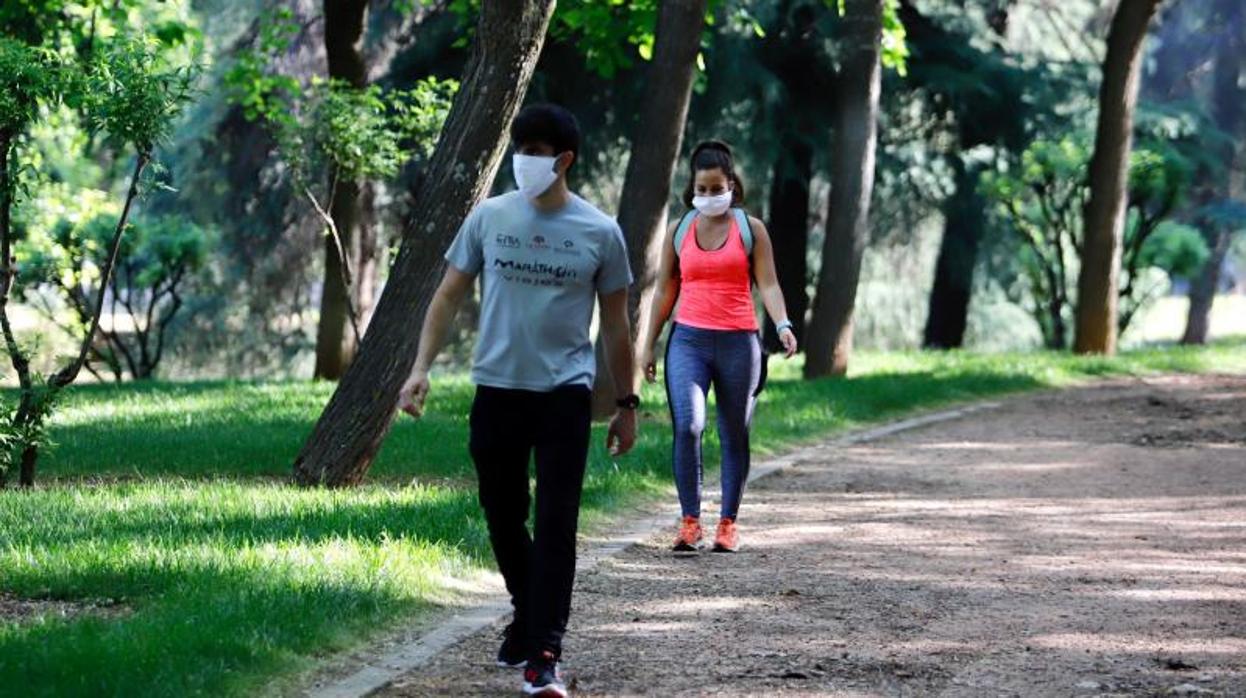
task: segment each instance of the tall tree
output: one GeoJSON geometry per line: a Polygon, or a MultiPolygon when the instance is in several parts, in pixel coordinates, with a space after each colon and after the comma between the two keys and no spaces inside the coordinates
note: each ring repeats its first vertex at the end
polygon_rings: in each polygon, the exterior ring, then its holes
{"type": "Polygon", "coordinates": [[[1151,20],[1162,0],[1122,0],[1116,10],[1109,31],[1099,96],[1099,111],[1094,152],[1088,170],[1090,191],[1085,210],[1085,231],[1082,243],[1074,349],[1078,353],[1116,353],[1118,278],[1127,199],[1129,157],[1132,146],[1134,113],[1137,99],[1140,68],[1143,56],[1142,47],[1151,20]]]}
{"type": "MultiPolygon", "coordinates": [[[[1029,118],[1037,100],[1026,99],[1030,87],[1048,82],[1012,62],[999,45],[1007,31],[1012,0],[997,3],[987,22],[996,40],[990,48],[981,48],[969,31],[960,31],[924,14],[911,0],[901,0],[900,12],[913,58],[907,87],[929,94],[927,108],[953,122],[954,144],[946,156],[952,171],[954,189],[942,202],[944,223],[923,336],[924,348],[957,348],[963,345],[979,248],[987,230],[986,219],[988,207],[977,187],[984,164],[965,157],[965,153],[980,145],[1001,146],[1016,153],[1025,146],[1029,118]]],[[[934,138],[946,140],[940,132],[934,138]]]]}
{"type": "Polygon", "coordinates": [[[410,374],[416,356],[420,334],[419,323],[411,320],[423,316],[445,266],[440,256],[473,206],[488,192],[506,147],[506,130],[523,99],[541,49],[555,0],[511,0],[482,3],[472,54],[424,179],[414,195],[412,222],[404,232],[400,248],[356,359],[352,362],[295,461],[293,474],[299,483],[341,486],[358,483],[365,475],[391,425],[401,385],[410,374]]]}
{"type": "MultiPolygon", "coordinates": [[[[784,3],[779,6],[775,26],[768,28],[764,39],[757,47],[758,58],[779,83],[781,97],[773,109],[772,123],[776,126],[777,149],[772,166],[767,212],[767,223],[771,236],[776,271],[795,335],[803,348],[806,328],[805,321],[809,306],[808,273],[809,215],[816,140],[826,105],[835,103],[833,70],[826,66],[827,56],[819,48],[817,21],[826,11],[824,3],[784,3]]],[[[773,323],[767,319],[764,329],[764,344],[769,351],[778,352],[782,347],[773,323]]]]}
{"type": "MultiPolygon", "coordinates": [[[[1246,138],[1246,90],[1241,77],[1246,70],[1246,11],[1238,0],[1220,0],[1213,10],[1216,46],[1212,66],[1212,114],[1217,127],[1234,137],[1223,147],[1223,156],[1231,174],[1214,184],[1214,197],[1229,199],[1246,198],[1243,169],[1246,169],[1246,148],[1241,144],[1246,138]]],[[[1212,253],[1190,287],[1189,296],[1190,302],[1186,326],[1181,340],[1182,344],[1204,344],[1208,338],[1210,313],[1220,281],[1220,272],[1229,248],[1233,225],[1217,220],[1206,220],[1212,253]]]]}
{"type": "Polygon", "coordinates": [[[806,378],[845,374],[852,346],[854,309],[862,257],[867,237],[869,209],[873,189],[878,108],[881,85],[881,46],[884,0],[844,0],[843,60],[837,78],[838,103],[833,123],[831,188],[825,239],[822,252],[822,266],[809,327],[804,374],[806,378]]]}
{"type": "MultiPolygon", "coordinates": [[[[656,262],[651,264],[652,245],[663,238],[675,165],[678,159],[688,110],[708,0],[663,0],[658,8],[652,56],[635,130],[631,139],[631,149],[618,209],[618,221],[626,241],[634,282],[629,294],[629,315],[634,333],[638,325],[641,297],[652,285],[656,262]]],[[[604,349],[599,341],[596,351],[598,371],[594,391],[594,417],[604,417],[614,412],[614,387],[604,356],[604,349]]]]}
{"type": "MultiPolygon", "coordinates": [[[[342,176],[334,166],[328,175],[331,200],[329,214],[338,232],[338,240],[329,235],[324,236],[324,273],[316,345],[314,377],[335,380],[341,377],[356,351],[355,324],[362,333],[370,312],[376,276],[377,246],[374,229],[364,208],[367,201],[364,181],[342,176]]],[[[365,87],[368,80],[368,69],[360,47],[370,0],[323,0],[324,39],[329,77],[357,89],[365,87]]]]}
{"type": "Polygon", "coordinates": [[[174,121],[190,94],[196,70],[171,66],[146,35],[136,40],[123,35],[88,53],[85,60],[68,60],[0,36],[0,171],[0,299],[0,329],[5,349],[20,384],[17,407],[5,413],[0,425],[5,437],[0,456],[0,488],[4,485],[6,471],[15,463],[20,466],[20,483],[27,488],[34,484],[39,447],[45,439],[45,426],[59,393],[75,381],[86,363],[98,331],[111,278],[120,257],[133,206],[140,193],[140,184],[158,145],[167,139],[174,121]],[[98,284],[75,352],[58,371],[44,378],[32,372],[30,353],[15,333],[7,309],[20,270],[14,265],[12,213],[18,188],[15,174],[31,165],[18,161],[21,156],[15,145],[39,115],[42,104],[78,104],[85,120],[96,130],[107,134],[117,147],[134,150],[135,159],[120,214],[97,254],[98,284]]]}

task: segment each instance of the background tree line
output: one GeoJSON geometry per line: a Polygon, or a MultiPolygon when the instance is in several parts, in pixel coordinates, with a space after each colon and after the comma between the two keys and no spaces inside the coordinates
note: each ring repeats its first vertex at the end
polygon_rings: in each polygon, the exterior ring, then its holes
{"type": "MultiPolygon", "coordinates": [[[[5,303],[29,320],[4,334],[23,399],[11,414],[13,453],[33,452],[47,387],[71,382],[78,371],[44,371],[65,354],[101,380],[130,380],[156,375],[311,376],[342,381],[295,468],[304,481],[345,483],[361,477],[392,419],[391,398],[413,359],[419,317],[441,268],[441,254],[465,212],[484,195],[510,188],[503,154],[508,118],[523,101],[554,101],[577,113],[587,139],[572,185],[620,218],[635,270],[634,317],[651,278],[653,247],[671,212],[687,142],[715,136],[733,143],[749,183],[749,210],[767,220],[808,378],[847,373],[855,343],[949,348],[1033,343],[1059,350],[1111,352],[1153,299],[1180,287],[1191,295],[1183,342],[1204,342],[1220,275],[1240,253],[1243,222],[1243,7],[1232,0],[1037,3],[1024,0],[661,0],[526,2],[377,0],[48,2],[6,5],[0,16],[4,37],[4,184],[5,303]],[[151,83],[160,109],[148,135],[123,131],[109,95],[141,111],[134,99],[151,83]]],[[[460,361],[473,331],[470,310],[457,333],[460,361]]]]}

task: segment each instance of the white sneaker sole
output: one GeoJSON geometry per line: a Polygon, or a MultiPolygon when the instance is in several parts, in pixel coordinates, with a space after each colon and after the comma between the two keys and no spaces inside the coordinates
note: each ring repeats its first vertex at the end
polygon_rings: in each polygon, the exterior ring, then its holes
{"type": "Polygon", "coordinates": [[[567,698],[569,694],[564,686],[558,685],[549,685],[541,687],[537,687],[525,681],[522,687],[523,694],[529,696],[534,696],[546,698],[567,698]]]}
{"type": "Polygon", "coordinates": [[[527,664],[526,660],[513,664],[507,663],[500,660],[496,660],[495,665],[500,668],[519,669],[525,668],[527,664]]]}

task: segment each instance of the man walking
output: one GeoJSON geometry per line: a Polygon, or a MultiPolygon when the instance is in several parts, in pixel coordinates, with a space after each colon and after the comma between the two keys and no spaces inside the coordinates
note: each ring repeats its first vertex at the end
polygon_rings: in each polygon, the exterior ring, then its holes
{"type": "Polygon", "coordinates": [[[634,368],[627,310],[627,290],[632,280],[624,240],[617,223],[568,189],[566,175],[578,156],[581,136],[575,118],[562,107],[536,104],[522,110],[511,125],[517,191],[485,200],[468,215],[446,255],[448,268],[424,319],[418,356],[412,374],[400,392],[400,409],[419,417],[429,390],[428,373],[462,300],[470,293],[477,275],[482,277],[481,317],[471,376],[477,388],[470,416],[470,452],[478,475],[479,497],[488,525],[493,550],[515,610],[498,655],[498,664],[525,668],[523,690],[528,695],[567,696],[557,668],[569,615],[575,568],[575,545],[580,499],[590,437],[591,393],[596,368],[589,330],[595,302],[600,303],[600,324],[620,407],[609,425],[607,444],[613,454],[624,454],[635,444],[637,398],[633,391],[634,368]],[[536,515],[531,537],[526,526],[530,506],[529,461],[534,456],[536,475],[536,515]]]}

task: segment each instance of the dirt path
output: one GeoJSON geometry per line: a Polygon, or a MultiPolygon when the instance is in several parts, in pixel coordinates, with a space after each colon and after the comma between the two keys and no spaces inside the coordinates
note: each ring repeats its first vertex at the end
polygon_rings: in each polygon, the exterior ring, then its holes
{"type": "MultiPolygon", "coordinates": [[[[831,449],[750,487],[740,519],[744,551],[679,560],[666,553],[666,534],[606,561],[578,580],[564,669],[577,695],[702,694],[741,695],[1246,695],[1246,377],[1172,377],[1021,397],[997,410],[855,446],[831,449]]],[[[497,629],[477,634],[380,693],[386,696],[515,694],[520,673],[492,668],[497,629]]]]}

